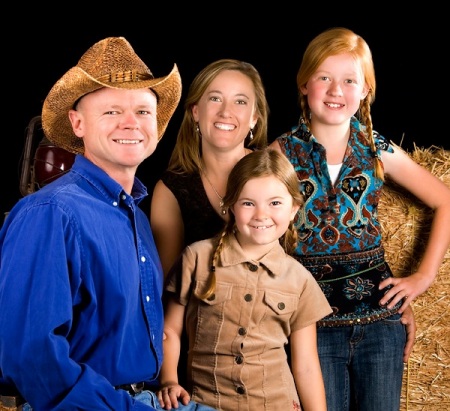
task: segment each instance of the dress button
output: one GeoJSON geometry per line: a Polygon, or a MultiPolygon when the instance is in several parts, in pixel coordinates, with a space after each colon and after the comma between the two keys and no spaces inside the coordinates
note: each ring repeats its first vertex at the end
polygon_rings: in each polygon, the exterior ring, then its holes
{"type": "Polygon", "coordinates": [[[207,300],[210,301],[214,301],[216,297],[214,293],[208,297],[207,300]]]}
{"type": "Polygon", "coordinates": [[[243,358],[240,356],[236,356],[235,359],[236,364],[242,364],[243,362],[243,358]]]}
{"type": "Polygon", "coordinates": [[[249,264],[249,267],[250,271],[255,272],[258,270],[258,266],[254,264],[249,264]]]}
{"type": "Polygon", "coordinates": [[[247,294],[244,296],[244,300],[247,302],[253,301],[252,300],[252,296],[251,294],[247,294]]]}
{"type": "Polygon", "coordinates": [[[244,327],[240,327],[238,331],[239,335],[244,336],[242,335],[246,335],[246,329],[244,327]]]}
{"type": "Polygon", "coordinates": [[[237,386],[239,387],[236,387],[236,392],[239,394],[245,394],[245,388],[241,386],[237,386]]]}
{"type": "Polygon", "coordinates": [[[279,303],[277,304],[279,305],[277,305],[280,310],[284,310],[285,308],[285,303],[281,302],[279,303]]]}

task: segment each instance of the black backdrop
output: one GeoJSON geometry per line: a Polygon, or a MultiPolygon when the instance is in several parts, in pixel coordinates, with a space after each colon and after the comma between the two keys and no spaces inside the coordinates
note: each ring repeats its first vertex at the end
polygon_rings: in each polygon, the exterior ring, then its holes
{"type": "MultiPolygon", "coordinates": [[[[215,3],[216,10],[196,8],[191,4],[161,6],[158,11],[152,5],[132,4],[94,16],[79,4],[67,5],[68,12],[42,10],[41,5],[35,5],[36,10],[26,10],[8,19],[12,29],[3,39],[5,45],[3,61],[4,89],[8,91],[3,100],[3,125],[7,126],[3,136],[0,167],[3,186],[0,197],[0,224],[3,216],[21,196],[19,189],[21,167],[27,126],[32,117],[40,114],[42,103],[51,87],[81,56],[96,41],[108,36],[124,36],[129,40],[135,50],[156,76],[167,75],[175,62],[179,67],[184,87],[181,103],[155,153],[140,166],[137,176],[151,189],[167,163],[182,116],[184,98],[189,84],[198,71],[213,60],[227,57],[248,60],[261,72],[270,106],[269,141],[296,124],[298,118],[297,94],[295,81],[302,54],[308,42],[321,31],[331,26],[347,26],[362,35],[372,49],[377,79],[376,99],[372,108],[374,128],[388,138],[408,150],[435,145],[450,149],[446,118],[440,106],[448,89],[448,71],[441,61],[442,53],[435,55],[433,50],[448,50],[448,34],[442,34],[445,29],[434,19],[428,19],[423,10],[401,10],[396,17],[388,7],[378,7],[376,17],[373,9],[368,16],[362,13],[360,2],[356,8],[349,4],[338,3],[339,10],[334,10],[328,5],[317,3],[307,10],[302,4],[266,9],[258,3],[248,15],[243,15],[242,6],[226,3],[215,3]]],[[[149,207],[149,198],[141,204],[146,212],[149,207]]]]}

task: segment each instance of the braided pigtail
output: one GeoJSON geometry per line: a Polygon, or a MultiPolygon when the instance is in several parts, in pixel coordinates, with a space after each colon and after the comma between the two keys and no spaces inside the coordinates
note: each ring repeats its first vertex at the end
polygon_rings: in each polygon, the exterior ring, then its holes
{"type": "Polygon", "coordinates": [[[373,157],[374,157],[375,175],[377,177],[384,181],[384,170],[380,155],[377,152],[377,148],[375,144],[373,129],[372,124],[372,120],[370,112],[370,102],[372,99],[371,92],[370,90],[365,99],[361,101],[360,108],[360,121],[365,125],[366,129],[366,135],[367,141],[370,147],[373,157]]]}
{"type": "Polygon", "coordinates": [[[303,121],[306,125],[309,130],[311,130],[310,111],[309,105],[307,100],[307,96],[300,93],[299,98],[299,102],[301,113],[301,117],[303,121]]]}
{"type": "Polygon", "coordinates": [[[196,295],[200,299],[208,299],[214,294],[216,287],[216,276],[215,271],[221,250],[223,249],[223,245],[226,237],[227,237],[227,229],[224,229],[217,241],[217,245],[213,253],[211,260],[210,271],[210,275],[208,281],[208,285],[206,289],[203,293],[196,295]]]}
{"type": "Polygon", "coordinates": [[[295,229],[294,224],[294,220],[293,220],[291,221],[290,221],[289,225],[285,233],[280,239],[280,243],[283,248],[287,254],[292,255],[293,255],[298,242],[298,231],[295,229]]]}

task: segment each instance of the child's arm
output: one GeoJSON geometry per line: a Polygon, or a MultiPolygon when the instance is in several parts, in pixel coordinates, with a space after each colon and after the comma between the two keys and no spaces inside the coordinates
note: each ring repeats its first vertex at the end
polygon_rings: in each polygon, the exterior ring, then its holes
{"type": "Polygon", "coordinates": [[[185,405],[190,401],[190,395],[185,389],[178,384],[178,378],[177,369],[180,355],[181,343],[181,335],[182,335],[185,307],[177,302],[172,298],[170,298],[166,307],[164,323],[164,332],[165,338],[163,343],[164,351],[164,357],[159,379],[161,388],[156,392],[161,406],[166,409],[178,408],[178,399],[185,405]]]}
{"type": "Polygon", "coordinates": [[[404,298],[404,302],[399,311],[401,314],[412,300],[426,291],[433,282],[442,263],[450,242],[450,188],[425,168],[415,162],[408,154],[398,147],[394,147],[394,153],[382,152],[382,158],[386,175],[395,182],[406,189],[430,208],[433,216],[430,234],[423,256],[416,272],[406,277],[396,277],[387,279],[380,283],[380,290],[392,284],[393,286],[380,301],[381,305],[389,302],[388,307],[392,308],[397,302],[404,298]]]}
{"type": "Polygon", "coordinates": [[[326,403],[325,390],[320,365],[317,348],[317,343],[316,322],[306,327],[293,332],[290,337],[291,353],[291,366],[297,390],[298,391],[303,411],[327,411],[326,403]]]}

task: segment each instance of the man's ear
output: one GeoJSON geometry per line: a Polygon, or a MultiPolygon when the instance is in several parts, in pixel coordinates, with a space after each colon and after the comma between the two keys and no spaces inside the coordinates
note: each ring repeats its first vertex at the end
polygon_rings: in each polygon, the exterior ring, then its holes
{"type": "Polygon", "coordinates": [[[69,110],[68,116],[72,126],[73,131],[76,136],[81,138],[85,136],[84,135],[81,118],[81,114],[76,110],[69,110]]]}

